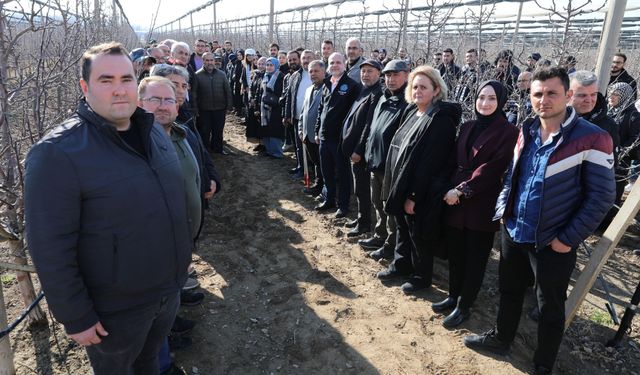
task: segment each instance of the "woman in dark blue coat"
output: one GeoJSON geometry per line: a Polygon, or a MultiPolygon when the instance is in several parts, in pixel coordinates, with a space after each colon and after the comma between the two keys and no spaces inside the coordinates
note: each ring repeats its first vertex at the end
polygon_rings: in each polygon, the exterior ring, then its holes
{"type": "Polygon", "coordinates": [[[469,317],[470,309],[479,293],[489,255],[492,248],[495,233],[499,228],[498,222],[492,220],[498,195],[502,186],[502,177],[513,155],[513,151],[518,135],[518,129],[509,123],[502,109],[508,98],[508,89],[498,81],[485,81],[478,87],[475,103],[476,120],[464,123],[461,127],[455,148],[455,156],[450,159],[455,162],[455,167],[451,180],[452,187],[443,198],[448,205],[445,214],[445,234],[447,249],[449,256],[449,296],[443,301],[433,304],[433,311],[442,312],[455,308],[443,321],[443,325],[449,328],[457,326],[469,317]]]}

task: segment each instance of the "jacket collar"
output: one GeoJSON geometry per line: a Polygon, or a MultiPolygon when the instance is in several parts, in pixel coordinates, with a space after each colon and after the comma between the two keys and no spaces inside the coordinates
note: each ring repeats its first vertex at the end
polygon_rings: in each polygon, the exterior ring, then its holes
{"type": "MultiPolygon", "coordinates": [[[[94,112],[84,98],[80,100],[76,110],[77,114],[91,125],[96,127],[99,131],[114,140],[119,142],[120,140],[116,128],[101,116],[94,112]]],[[[146,111],[139,107],[137,107],[131,117],[131,127],[139,127],[140,133],[142,135],[145,151],[148,156],[149,150],[149,145],[150,135],[154,122],[154,115],[146,111]]]]}

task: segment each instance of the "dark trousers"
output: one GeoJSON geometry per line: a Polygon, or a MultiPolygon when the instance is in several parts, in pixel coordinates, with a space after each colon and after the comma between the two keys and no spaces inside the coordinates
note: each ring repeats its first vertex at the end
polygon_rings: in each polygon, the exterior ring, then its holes
{"type": "Polygon", "coordinates": [[[433,272],[433,263],[434,261],[432,252],[428,251],[426,243],[420,238],[414,230],[414,217],[407,215],[395,215],[396,231],[397,235],[396,240],[396,245],[394,251],[394,259],[389,268],[391,272],[396,272],[400,274],[417,276],[424,280],[431,285],[433,272]]]}
{"type": "Polygon", "coordinates": [[[494,232],[478,231],[467,229],[460,229],[448,226],[446,228],[446,243],[449,259],[449,296],[455,299],[459,299],[458,305],[460,308],[467,309],[473,305],[481,288],[489,255],[493,246],[494,232]]]}
{"type": "Polygon", "coordinates": [[[358,205],[358,224],[363,228],[370,228],[371,224],[371,205],[370,174],[367,170],[367,164],[362,158],[360,162],[351,164],[351,171],[353,176],[355,196],[356,196],[358,205]]]}
{"type": "Polygon", "coordinates": [[[320,152],[321,168],[324,180],[327,201],[331,202],[336,199],[336,194],[338,199],[338,207],[344,211],[348,211],[351,191],[351,185],[350,162],[348,158],[339,150],[337,141],[327,140],[320,140],[320,152]]]}
{"type": "Polygon", "coordinates": [[[298,129],[299,123],[298,119],[292,119],[292,124],[287,128],[291,128],[293,132],[293,138],[295,141],[295,151],[296,159],[297,163],[296,168],[303,169],[303,149],[301,140],[298,134],[298,129]]]}
{"type": "Polygon", "coordinates": [[[225,110],[218,110],[214,111],[200,111],[197,123],[198,125],[198,129],[202,138],[205,147],[209,147],[214,153],[222,153],[223,149],[223,134],[225,122],[225,110]]]}
{"type": "Polygon", "coordinates": [[[370,173],[370,187],[371,201],[375,209],[376,217],[376,222],[374,230],[374,237],[378,238],[385,239],[384,249],[385,253],[385,256],[393,254],[396,244],[396,229],[395,220],[392,215],[387,215],[384,209],[384,199],[387,198],[382,196],[382,189],[384,177],[384,173],[375,171],[370,173]]]}
{"type": "Polygon", "coordinates": [[[500,300],[497,322],[498,338],[504,342],[512,342],[516,334],[521,314],[525,291],[530,280],[529,275],[532,269],[535,275],[537,300],[540,313],[538,324],[538,346],[534,355],[534,363],[539,366],[544,366],[552,370],[564,332],[566,294],[571,275],[576,263],[576,248],[565,254],[557,253],[548,246],[536,252],[533,244],[516,243],[511,239],[507,230],[503,227],[502,234],[502,247],[499,268],[499,278],[500,300]]]}
{"type": "MultiPolygon", "coordinates": [[[[285,127],[285,145],[295,145],[296,143],[295,139],[298,139],[297,132],[297,128],[293,126],[289,125],[288,125],[286,126],[285,127]]],[[[294,120],[295,121],[297,122],[297,120],[292,119],[292,124],[294,120]]]]}
{"type": "Polygon", "coordinates": [[[154,375],[159,374],[158,353],[164,340],[167,336],[173,323],[179,304],[179,293],[175,293],[161,298],[157,302],[132,309],[108,314],[100,314],[100,322],[109,334],[103,338],[100,344],[89,346],[86,349],[95,375],[154,375]]]}
{"type": "Polygon", "coordinates": [[[308,169],[309,171],[313,170],[314,174],[314,184],[320,188],[324,187],[324,182],[321,170],[321,167],[319,151],[319,145],[310,141],[307,136],[304,141],[306,148],[308,160],[308,169]]]}

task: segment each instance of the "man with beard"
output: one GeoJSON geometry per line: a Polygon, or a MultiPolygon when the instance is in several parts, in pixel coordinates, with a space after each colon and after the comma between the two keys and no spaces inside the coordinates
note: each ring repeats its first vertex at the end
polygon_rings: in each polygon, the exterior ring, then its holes
{"type": "Polygon", "coordinates": [[[358,241],[363,250],[370,251],[371,258],[378,260],[384,257],[388,259],[392,257],[396,242],[396,225],[392,215],[388,216],[384,210],[384,200],[386,200],[382,193],[386,159],[392,139],[401,122],[402,115],[407,105],[405,94],[410,68],[403,60],[391,60],[382,71],[384,75],[386,88],[375,107],[368,125],[364,130],[360,142],[351,156],[352,160],[362,158],[367,163],[367,170],[370,174],[371,201],[375,209],[377,219],[372,237],[358,241]]]}
{"type": "Polygon", "coordinates": [[[354,237],[369,232],[371,227],[371,207],[370,180],[365,160],[354,152],[360,141],[364,130],[370,120],[370,115],[375,107],[382,93],[380,78],[382,67],[378,60],[370,59],[361,63],[360,70],[360,80],[362,84],[362,89],[358,97],[352,106],[344,122],[341,138],[341,149],[343,154],[349,156],[351,160],[351,171],[354,183],[354,189],[358,205],[358,214],[355,220],[347,222],[346,226],[352,229],[347,233],[347,237],[354,237]]]}
{"type": "Polygon", "coordinates": [[[197,123],[204,145],[211,148],[214,153],[227,155],[223,148],[223,133],[225,121],[225,112],[232,109],[232,96],[230,87],[225,74],[221,71],[215,68],[214,57],[212,53],[205,53],[203,56],[203,68],[196,72],[192,92],[193,103],[195,104],[197,119],[197,123]]]}
{"type": "Polygon", "coordinates": [[[284,112],[283,119],[287,132],[291,132],[292,137],[295,141],[297,163],[296,167],[289,171],[297,179],[303,178],[303,152],[302,141],[297,135],[299,132],[299,123],[306,90],[312,83],[308,70],[309,63],[313,60],[314,53],[309,50],[303,50],[301,58],[299,57],[297,51],[290,51],[288,54],[288,62],[292,71],[289,77],[284,78],[288,83],[285,89],[284,95],[285,104],[283,110],[284,112]]]}
{"type": "Polygon", "coordinates": [[[364,51],[361,43],[359,39],[355,38],[349,38],[346,43],[345,50],[346,55],[348,60],[346,67],[346,73],[353,81],[358,82],[360,81],[360,66],[364,60],[363,55],[362,57],[364,51]]]}
{"type": "Polygon", "coordinates": [[[610,80],[609,81],[609,86],[614,83],[619,82],[624,82],[629,84],[633,89],[634,95],[634,99],[638,98],[637,97],[637,83],[635,79],[631,76],[625,68],[627,57],[624,53],[615,53],[612,60],[610,80]]]}
{"type": "Polygon", "coordinates": [[[321,167],[324,180],[326,193],[325,200],[315,207],[317,211],[326,211],[336,207],[336,198],[338,198],[338,209],[335,213],[336,218],[345,218],[349,210],[349,203],[351,191],[351,181],[349,167],[349,158],[342,153],[338,145],[343,123],[353,103],[360,93],[361,85],[350,78],[346,73],[345,57],[341,54],[336,52],[329,57],[329,71],[331,76],[325,79],[319,111],[319,116],[316,123],[315,130],[316,143],[320,144],[321,167]]]}

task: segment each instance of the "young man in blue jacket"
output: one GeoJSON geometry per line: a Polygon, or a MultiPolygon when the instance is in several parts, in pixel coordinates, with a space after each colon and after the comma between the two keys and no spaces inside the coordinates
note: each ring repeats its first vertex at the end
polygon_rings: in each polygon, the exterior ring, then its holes
{"type": "Polygon", "coordinates": [[[533,73],[531,89],[531,103],[537,117],[524,123],[516,147],[513,160],[505,178],[504,186],[497,202],[495,220],[502,219],[502,246],[499,271],[500,304],[495,328],[483,334],[467,336],[464,340],[466,346],[506,355],[516,334],[531,270],[535,273],[537,298],[540,311],[538,326],[538,346],[533,358],[536,374],[548,374],[552,371],[564,332],[566,291],[576,262],[576,250],[580,243],[595,230],[612,205],[615,197],[613,141],[607,132],[579,117],[573,107],[567,107],[572,95],[568,75],[563,68],[549,68],[533,73]]]}
{"type": "Polygon", "coordinates": [[[179,291],[186,280],[193,243],[191,229],[188,224],[184,182],[180,164],[170,139],[150,114],[137,107],[137,83],[130,57],[121,44],[112,42],[88,48],[81,59],[82,77],[80,84],[84,96],[73,115],[47,135],[31,149],[26,160],[25,193],[26,232],[30,251],[49,305],[56,319],[62,323],[71,338],[86,348],[94,374],[158,374],[158,351],[172,324],[179,304],[179,291]]]}

